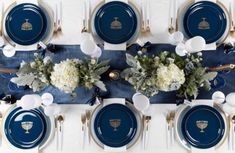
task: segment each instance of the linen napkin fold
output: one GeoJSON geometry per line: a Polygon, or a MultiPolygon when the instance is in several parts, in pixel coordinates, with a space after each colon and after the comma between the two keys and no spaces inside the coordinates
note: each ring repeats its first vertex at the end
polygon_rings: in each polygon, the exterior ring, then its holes
{"type": "Polygon", "coordinates": [[[2,144],[0,148],[0,152],[3,153],[39,153],[39,148],[37,147],[30,149],[21,149],[14,147],[9,144],[8,144],[3,140],[2,139],[2,144]]]}
{"type": "Polygon", "coordinates": [[[200,99],[196,100],[192,100],[191,105],[191,106],[202,105],[207,105],[213,107],[213,105],[214,101],[210,99],[200,99]]]}
{"type": "Polygon", "coordinates": [[[111,98],[107,99],[104,99],[103,102],[103,106],[109,105],[110,104],[117,103],[125,105],[125,99],[123,98],[111,98]]]}
{"type": "Polygon", "coordinates": [[[207,149],[200,149],[192,147],[190,151],[190,153],[215,153],[215,148],[214,147],[207,149]]]}

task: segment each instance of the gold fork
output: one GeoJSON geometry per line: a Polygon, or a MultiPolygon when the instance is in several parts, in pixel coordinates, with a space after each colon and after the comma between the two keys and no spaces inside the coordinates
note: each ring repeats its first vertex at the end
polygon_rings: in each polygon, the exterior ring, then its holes
{"type": "Polygon", "coordinates": [[[171,144],[174,145],[174,139],[175,141],[174,136],[174,121],[175,115],[175,111],[171,111],[170,113],[170,117],[171,131],[171,144]]]}
{"type": "Polygon", "coordinates": [[[86,119],[86,117],[83,113],[81,116],[82,127],[82,131],[86,130],[85,129],[86,119]]]}
{"type": "Polygon", "coordinates": [[[166,117],[167,127],[167,145],[168,149],[170,144],[169,143],[170,137],[169,139],[170,135],[170,130],[171,126],[170,121],[171,123],[170,113],[167,113],[166,117]]]}
{"type": "Polygon", "coordinates": [[[86,115],[84,114],[81,115],[82,129],[82,135],[83,137],[82,142],[83,140],[82,145],[83,150],[85,146],[85,130],[86,126],[85,128],[86,122],[86,115]]]}
{"type": "MultiPolygon", "coordinates": [[[[86,113],[87,126],[89,129],[90,125],[91,111],[89,110],[87,110],[86,113]]],[[[88,141],[90,145],[90,140],[91,140],[90,136],[90,132],[88,129],[88,141]]]]}

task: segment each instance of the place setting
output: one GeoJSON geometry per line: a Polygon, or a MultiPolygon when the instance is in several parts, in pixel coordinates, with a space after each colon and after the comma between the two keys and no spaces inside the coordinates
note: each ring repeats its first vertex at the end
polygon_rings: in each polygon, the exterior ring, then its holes
{"type": "Polygon", "coordinates": [[[104,49],[111,50],[125,50],[128,46],[137,41],[140,36],[150,33],[150,0],[145,1],[141,1],[141,6],[140,8],[134,3],[125,0],[123,1],[104,1],[99,3],[92,11],[91,6],[89,1],[85,1],[84,7],[83,24],[82,35],[89,33],[97,44],[101,45],[104,49]]]}
{"type": "MultiPolygon", "coordinates": [[[[118,98],[112,98],[110,99],[103,99],[92,111],[88,110],[83,114],[81,116],[82,129],[83,137],[82,142],[83,140],[83,150],[85,150],[85,143],[91,144],[91,140],[101,149],[107,152],[120,152],[127,151],[139,144],[138,141],[141,141],[142,147],[145,150],[147,146],[149,125],[152,116],[146,116],[131,103],[124,99],[118,98]]],[[[142,107],[138,107],[139,109],[142,107]]]]}
{"type": "MultiPolygon", "coordinates": [[[[234,24],[233,26],[234,20],[234,4],[232,0],[227,2],[223,1],[200,1],[202,0],[197,1],[191,0],[193,1],[188,1],[181,3],[170,3],[170,15],[169,20],[168,31],[170,34],[170,40],[172,34],[177,31],[181,31],[186,39],[189,39],[196,36],[200,36],[204,38],[206,42],[205,50],[213,50],[218,47],[224,44],[228,44],[233,46],[233,41],[234,33],[233,35],[234,24]]],[[[172,42],[172,40],[169,41],[172,42]]]]}
{"type": "Polygon", "coordinates": [[[21,1],[17,0],[12,2],[3,0],[1,5],[2,9],[1,16],[1,42],[0,46],[4,46],[3,49],[3,53],[6,57],[10,57],[14,56],[16,51],[33,51],[37,50],[41,48],[46,49],[53,36],[60,36],[58,35],[61,31],[62,27],[61,23],[62,19],[62,6],[61,2],[56,3],[55,7],[45,2],[40,0],[28,1],[21,1]]]}
{"type": "Polygon", "coordinates": [[[63,134],[62,132],[64,117],[61,113],[60,107],[52,103],[53,101],[53,97],[50,93],[46,93],[41,96],[36,94],[28,95],[23,96],[20,100],[18,100],[14,103],[11,104],[11,99],[1,101],[1,130],[2,144],[1,149],[5,152],[25,152],[23,151],[30,152],[38,152],[50,144],[53,139],[58,139],[55,141],[59,142],[56,147],[57,150],[62,150],[63,134]]]}

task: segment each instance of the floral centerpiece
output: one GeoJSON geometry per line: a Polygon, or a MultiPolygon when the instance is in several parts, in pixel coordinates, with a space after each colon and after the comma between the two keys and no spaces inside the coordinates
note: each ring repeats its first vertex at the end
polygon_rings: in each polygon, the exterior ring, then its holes
{"type": "Polygon", "coordinates": [[[11,81],[20,86],[28,86],[33,89],[34,92],[39,91],[44,87],[49,86],[47,85],[52,85],[65,92],[66,93],[73,93],[77,87],[85,87],[89,89],[95,86],[105,91],[106,89],[104,83],[99,79],[101,79],[100,75],[107,71],[109,68],[109,64],[108,66],[109,61],[98,62],[98,59],[87,59],[83,61],[76,59],[68,59],[61,62],[57,64],[53,63],[50,57],[42,58],[37,54],[35,54],[35,60],[32,62],[22,62],[20,67],[17,73],[16,72],[17,77],[12,78],[11,81]]]}
{"type": "Polygon", "coordinates": [[[126,54],[126,62],[130,67],[124,70],[121,75],[125,80],[132,84],[135,90],[144,94],[148,96],[152,96],[156,94],[160,91],[164,91],[166,92],[173,91],[177,91],[179,97],[186,98],[192,97],[197,98],[199,88],[203,87],[210,91],[210,81],[216,77],[217,73],[215,72],[207,72],[205,67],[202,67],[201,60],[202,62],[202,58],[200,54],[194,55],[190,54],[183,58],[179,56],[174,53],[170,53],[166,51],[162,52],[158,55],[154,55],[150,56],[145,55],[139,50],[138,55],[134,56],[130,55],[131,54],[126,54]]]}

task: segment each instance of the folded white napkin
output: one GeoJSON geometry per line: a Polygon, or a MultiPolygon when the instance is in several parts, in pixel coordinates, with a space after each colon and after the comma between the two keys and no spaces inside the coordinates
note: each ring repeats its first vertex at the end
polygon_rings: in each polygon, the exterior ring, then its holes
{"type": "Polygon", "coordinates": [[[126,146],[116,148],[107,146],[104,146],[104,151],[109,152],[125,152],[126,150],[126,146]]]}
{"type": "Polygon", "coordinates": [[[14,147],[9,144],[8,144],[4,141],[2,141],[2,144],[0,148],[0,152],[3,153],[38,153],[39,151],[38,147],[30,149],[21,149],[14,147]]]}
{"type": "Polygon", "coordinates": [[[105,42],[104,43],[104,49],[107,50],[115,50],[113,51],[118,50],[116,51],[120,50],[125,51],[126,49],[126,43],[118,44],[112,44],[105,42]]]}
{"type": "Polygon", "coordinates": [[[214,153],[215,152],[215,148],[214,147],[207,149],[200,149],[192,147],[190,151],[192,153],[214,153]]]}
{"type": "Polygon", "coordinates": [[[192,100],[191,106],[192,104],[192,106],[201,105],[207,105],[212,107],[214,102],[213,100],[207,99],[199,99],[197,100],[192,100]]]}
{"type": "Polygon", "coordinates": [[[109,105],[110,104],[117,103],[125,105],[125,99],[123,98],[111,98],[107,99],[104,99],[103,102],[103,106],[109,105]]]}

